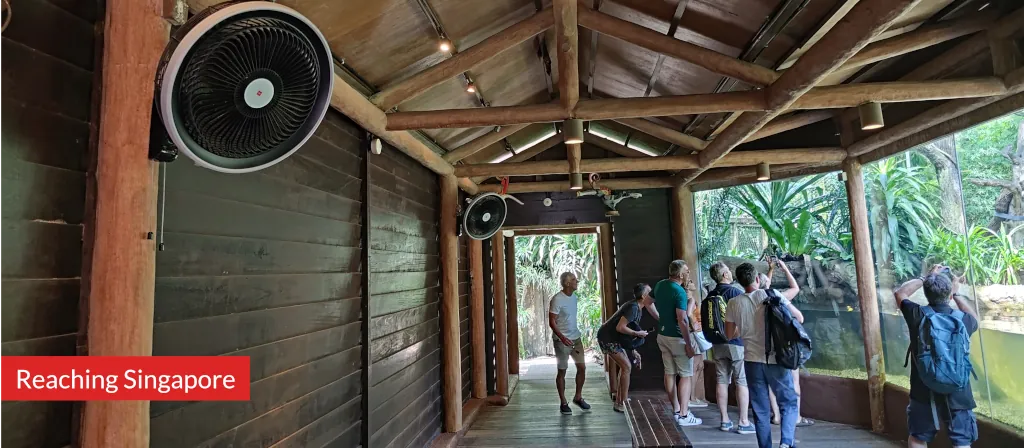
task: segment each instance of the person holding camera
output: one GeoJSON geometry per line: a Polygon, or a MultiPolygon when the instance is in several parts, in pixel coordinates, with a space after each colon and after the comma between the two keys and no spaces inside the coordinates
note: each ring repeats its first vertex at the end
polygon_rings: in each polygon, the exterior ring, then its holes
{"type": "Polygon", "coordinates": [[[635,348],[642,344],[649,332],[640,329],[639,324],[642,314],[642,309],[646,308],[655,319],[659,318],[657,310],[653,305],[654,300],[649,294],[651,290],[650,286],[644,283],[638,283],[633,290],[633,300],[625,304],[601,325],[597,333],[597,340],[602,353],[609,356],[618,367],[618,377],[611,379],[617,383],[616,394],[613,400],[613,409],[618,412],[625,412],[625,403],[627,399],[632,365],[634,362],[639,369],[641,365],[641,356],[635,348]]]}
{"type": "Polygon", "coordinates": [[[941,423],[945,423],[951,443],[957,448],[968,447],[978,438],[977,423],[973,410],[976,406],[970,383],[971,368],[969,358],[970,336],[980,328],[977,314],[958,291],[965,277],[956,277],[947,266],[935,265],[927,275],[903,283],[895,292],[895,300],[909,328],[910,340],[907,357],[909,363],[912,358],[910,397],[907,413],[910,448],[924,448],[935,437],[941,423]],[[927,302],[925,307],[908,299],[922,287],[927,302]],[[949,305],[952,300],[957,308],[949,305]]]}

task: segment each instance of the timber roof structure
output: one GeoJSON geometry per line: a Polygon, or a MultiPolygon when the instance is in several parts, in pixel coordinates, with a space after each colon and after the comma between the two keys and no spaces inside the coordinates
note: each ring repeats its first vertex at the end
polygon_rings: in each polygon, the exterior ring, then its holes
{"type": "MultiPolygon", "coordinates": [[[[326,37],[337,61],[334,106],[368,130],[440,174],[458,176],[461,188],[474,194],[481,184],[494,191],[497,177],[511,177],[510,191],[567,190],[569,172],[600,173],[610,188],[668,187],[682,184],[701,189],[754,181],[755,165],[763,161],[772,165],[772,178],[835,170],[849,155],[869,160],[908,148],[906,137],[924,138],[923,131],[986,106],[1008,111],[1024,106],[1019,44],[1024,8],[1014,1],[948,0],[905,1],[884,11],[855,7],[859,0],[386,0],[363,1],[280,0],[311,19],[326,37]],[[856,106],[873,102],[883,104],[887,127],[873,131],[860,131],[856,106]],[[567,118],[586,122],[585,143],[565,146],[560,128],[567,118]]],[[[188,0],[193,12],[220,1],[188,0]]]]}

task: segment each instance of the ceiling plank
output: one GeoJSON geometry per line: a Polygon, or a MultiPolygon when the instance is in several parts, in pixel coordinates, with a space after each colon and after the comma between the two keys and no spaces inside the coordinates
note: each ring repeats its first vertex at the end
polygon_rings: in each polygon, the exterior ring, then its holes
{"type": "Polygon", "coordinates": [[[727,76],[758,86],[763,86],[769,84],[778,78],[778,74],[773,70],[754,64],[736,59],[722,54],[657,32],[648,28],[587,8],[580,8],[578,12],[579,25],[597,32],[626,41],[631,43],[668,56],[690,62],[722,75],[727,76]]]}
{"type": "Polygon", "coordinates": [[[579,99],[578,43],[577,0],[553,0],[554,26],[556,37],[556,47],[559,75],[558,81],[560,102],[566,112],[572,111],[579,99]]]}
{"type": "MultiPolygon", "coordinates": [[[[819,164],[840,162],[847,157],[846,151],[840,148],[802,148],[800,149],[783,149],[752,151],[742,151],[726,155],[718,166],[726,167],[755,165],[762,162],[776,164],[799,163],[810,163],[819,164]]],[[[581,160],[580,165],[581,172],[628,172],[695,169],[701,167],[699,157],[694,155],[652,157],[585,159],[581,160]]],[[[567,160],[554,160],[511,163],[458,165],[454,169],[457,177],[484,176],[526,176],[556,174],[565,174],[569,169],[567,160]]]]}
{"type": "Polygon", "coordinates": [[[638,118],[623,118],[614,120],[619,123],[657,138],[689,150],[699,151],[704,149],[707,145],[706,141],[660,125],[644,119],[638,118]]]}
{"type": "Polygon", "coordinates": [[[550,11],[544,10],[498,33],[440,63],[425,70],[411,77],[384,88],[370,99],[375,105],[384,110],[388,110],[428,90],[432,87],[442,83],[469,70],[507,50],[514,47],[553,26],[554,19],[550,11]]]}
{"type": "Polygon", "coordinates": [[[725,131],[720,134],[700,155],[700,168],[685,175],[682,180],[683,185],[690,183],[703,171],[715,165],[734,148],[756,132],[793,103],[838,67],[869,43],[871,38],[884,30],[903,13],[913,7],[920,0],[861,0],[842,21],[811,48],[789,69],[765,90],[768,111],[744,113],[725,131]]]}
{"type": "Polygon", "coordinates": [[[515,133],[525,128],[528,124],[519,124],[517,125],[505,126],[494,132],[489,132],[447,153],[442,157],[449,163],[453,164],[482,150],[494,143],[498,142],[515,133]]]}

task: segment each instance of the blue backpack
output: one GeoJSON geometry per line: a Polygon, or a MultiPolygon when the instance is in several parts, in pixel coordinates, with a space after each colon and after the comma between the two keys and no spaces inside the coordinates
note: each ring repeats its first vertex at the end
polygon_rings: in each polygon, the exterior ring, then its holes
{"type": "MultiPolygon", "coordinates": [[[[923,315],[918,328],[917,350],[914,359],[919,377],[932,392],[939,394],[949,394],[962,389],[969,384],[970,377],[974,372],[969,358],[970,348],[969,334],[963,320],[965,314],[957,309],[948,314],[936,313],[931,306],[922,306],[921,310],[923,315]]],[[[908,348],[907,361],[909,361],[912,349],[908,348]]]]}

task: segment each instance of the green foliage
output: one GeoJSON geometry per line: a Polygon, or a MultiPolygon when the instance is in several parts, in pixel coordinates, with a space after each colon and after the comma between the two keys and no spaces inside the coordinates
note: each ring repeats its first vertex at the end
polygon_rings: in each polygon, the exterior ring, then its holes
{"type": "Polygon", "coordinates": [[[998,188],[977,186],[966,181],[966,179],[994,179],[1011,180],[1012,163],[1001,154],[1005,148],[1015,144],[1019,124],[1024,120],[1024,113],[1019,113],[1008,115],[957,133],[955,137],[957,153],[961,166],[961,174],[965,180],[963,187],[964,206],[966,211],[966,218],[968,227],[976,225],[987,225],[993,216],[993,205],[1000,192],[998,188]]]}
{"type": "Polygon", "coordinates": [[[694,196],[697,232],[698,258],[702,272],[706,272],[711,264],[722,254],[731,251],[728,246],[730,227],[729,223],[733,213],[732,198],[736,189],[732,188],[726,188],[710,191],[697,192],[694,196]]]}
{"type": "Polygon", "coordinates": [[[975,226],[968,231],[966,238],[949,232],[943,229],[937,232],[928,249],[928,257],[931,262],[940,262],[948,265],[957,273],[968,273],[968,279],[974,284],[1005,284],[1014,285],[1019,284],[1019,274],[1024,268],[1024,251],[1015,247],[1012,240],[1013,235],[1024,227],[1020,225],[1009,232],[1002,231],[998,234],[985,227],[975,226]]]}
{"type": "Polygon", "coordinates": [[[871,224],[883,224],[885,228],[872,228],[873,232],[880,233],[881,245],[875,248],[876,258],[885,253],[885,259],[882,264],[891,268],[897,277],[904,278],[919,274],[922,258],[922,241],[931,241],[938,216],[932,204],[937,202],[935,181],[922,174],[925,168],[917,166],[906,166],[899,157],[890,157],[868,166],[865,172],[865,183],[867,187],[869,220],[871,224]]]}

